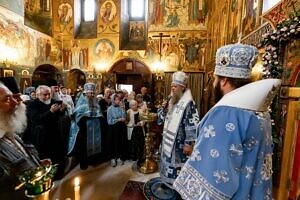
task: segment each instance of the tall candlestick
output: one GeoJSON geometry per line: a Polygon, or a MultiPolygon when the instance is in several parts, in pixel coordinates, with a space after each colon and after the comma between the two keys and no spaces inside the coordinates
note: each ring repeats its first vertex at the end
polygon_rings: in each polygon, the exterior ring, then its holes
{"type": "Polygon", "coordinates": [[[75,200],[80,200],[80,181],[78,177],[76,177],[74,181],[74,190],[75,200]]]}

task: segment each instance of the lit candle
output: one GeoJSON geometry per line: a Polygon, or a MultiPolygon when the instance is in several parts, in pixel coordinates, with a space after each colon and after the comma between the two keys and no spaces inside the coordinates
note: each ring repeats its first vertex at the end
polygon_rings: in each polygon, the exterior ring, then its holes
{"type": "Polygon", "coordinates": [[[75,200],[80,200],[80,181],[78,177],[76,177],[74,181],[74,186],[75,200]]]}

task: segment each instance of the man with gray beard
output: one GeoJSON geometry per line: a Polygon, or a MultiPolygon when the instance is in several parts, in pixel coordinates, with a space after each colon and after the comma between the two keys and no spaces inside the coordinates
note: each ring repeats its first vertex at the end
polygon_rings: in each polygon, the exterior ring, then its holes
{"type": "Polygon", "coordinates": [[[15,81],[13,77],[9,77],[3,78],[3,76],[0,80],[6,84],[4,85],[1,81],[0,84],[0,150],[0,199],[25,199],[24,190],[16,191],[15,192],[14,187],[18,184],[17,179],[18,176],[23,174],[25,171],[33,169],[39,166],[39,159],[36,151],[32,145],[25,145],[21,139],[18,134],[20,134],[25,130],[27,122],[26,115],[26,108],[24,104],[20,101],[20,95],[15,81]],[[16,85],[10,91],[5,85],[9,86],[16,85]],[[15,93],[14,95],[12,91],[15,93]]]}
{"type": "Polygon", "coordinates": [[[54,164],[58,164],[57,175],[56,173],[55,179],[59,179],[63,178],[66,159],[66,142],[63,138],[64,134],[60,126],[60,119],[64,116],[65,112],[65,105],[56,101],[51,98],[51,88],[45,85],[39,85],[36,90],[37,98],[30,103],[27,108],[27,114],[29,118],[31,126],[30,131],[31,142],[36,148],[38,151],[40,159],[50,158],[54,164]]]}
{"type": "Polygon", "coordinates": [[[84,86],[84,90],[77,102],[73,113],[73,117],[69,136],[68,155],[73,156],[80,161],[80,169],[87,169],[89,161],[92,159],[96,162],[100,162],[100,156],[102,152],[102,138],[101,129],[103,121],[103,116],[99,105],[96,98],[95,93],[96,85],[93,83],[86,83],[84,86]]]}
{"type": "Polygon", "coordinates": [[[182,167],[188,158],[192,151],[194,143],[197,138],[196,132],[196,128],[199,118],[195,103],[192,98],[191,91],[186,87],[187,81],[187,75],[181,71],[173,73],[171,87],[171,93],[168,99],[168,106],[165,102],[163,107],[158,110],[158,123],[160,124],[164,123],[163,134],[163,138],[161,146],[160,179],[154,179],[149,181],[146,185],[150,190],[153,195],[162,199],[175,199],[176,195],[177,195],[175,190],[173,190],[173,184],[182,167]]]}

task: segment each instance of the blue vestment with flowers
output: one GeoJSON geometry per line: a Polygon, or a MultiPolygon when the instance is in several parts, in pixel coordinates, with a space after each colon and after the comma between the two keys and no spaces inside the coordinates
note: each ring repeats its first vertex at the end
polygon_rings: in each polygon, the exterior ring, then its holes
{"type": "MultiPolygon", "coordinates": [[[[249,87],[243,87],[240,91],[237,90],[224,96],[217,105],[210,110],[204,117],[199,124],[197,130],[199,135],[192,154],[182,169],[173,186],[180,194],[183,199],[213,200],[218,199],[223,200],[230,199],[241,200],[252,199],[259,200],[272,199],[272,152],[273,148],[270,116],[267,109],[262,110],[251,105],[246,104],[254,102],[259,92],[254,95],[249,91],[249,87]],[[237,106],[235,102],[241,103],[237,106]]],[[[255,102],[261,107],[267,107],[267,104],[255,102]]],[[[271,98],[266,98],[269,102],[271,98]]]]}

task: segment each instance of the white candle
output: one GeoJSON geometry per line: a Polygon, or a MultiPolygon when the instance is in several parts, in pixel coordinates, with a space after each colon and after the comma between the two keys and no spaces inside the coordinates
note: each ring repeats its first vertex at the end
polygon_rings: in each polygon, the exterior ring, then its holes
{"type": "Polygon", "coordinates": [[[80,200],[80,181],[78,177],[76,177],[74,181],[74,188],[75,200],[80,200]]]}

